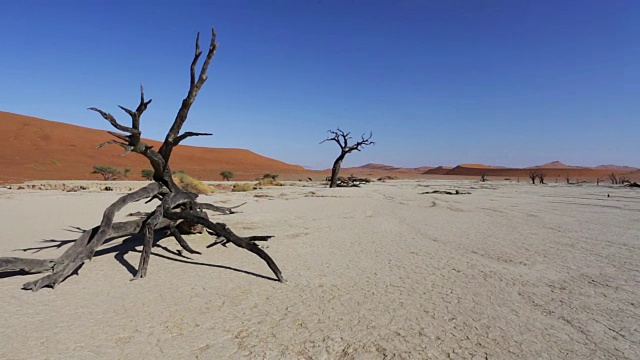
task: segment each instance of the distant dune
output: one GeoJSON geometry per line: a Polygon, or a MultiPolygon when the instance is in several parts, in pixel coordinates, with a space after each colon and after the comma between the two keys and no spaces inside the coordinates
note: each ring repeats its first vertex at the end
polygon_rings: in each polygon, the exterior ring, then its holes
{"type": "MultiPolygon", "coordinates": [[[[97,150],[96,145],[112,138],[106,131],[88,128],[0,111],[0,183],[12,183],[30,180],[100,180],[99,176],[91,173],[93,165],[107,165],[122,169],[126,167],[131,169],[129,180],[141,180],[140,170],[151,168],[147,160],[138,154],[121,155],[123,150],[116,146],[107,146],[97,150]]],[[[234,180],[252,180],[266,173],[275,173],[285,180],[321,180],[330,175],[330,169],[315,171],[259,155],[246,149],[210,148],[181,145],[175,149],[171,162],[172,169],[184,171],[201,180],[221,180],[219,173],[225,169],[235,172],[234,180]]],[[[353,175],[372,178],[391,176],[399,178],[422,178],[432,176],[443,176],[477,178],[482,176],[517,179],[522,178],[526,179],[531,168],[542,169],[547,175],[547,182],[564,181],[565,177],[592,181],[599,177],[604,178],[612,172],[625,175],[636,181],[640,180],[640,170],[629,166],[613,165],[603,165],[592,168],[567,165],[558,160],[546,164],[517,169],[479,164],[462,164],[452,168],[446,166],[406,168],[383,164],[371,163],[356,167],[348,167],[341,170],[341,176],[353,175]]],[[[160,142],[152,140],[144,140],[150,145],[159,148],[160,142]]]]}
{"type": "MultiPolygon", "coordinates": [[[[150,168],[148,161],[142,155],[132,153],[122,157],[123,149],[117,146],[107,146],[97,150],[96,145],[113,138],[104,131],[5,112],[0,113],[0,182],[16,182],[28,180],[94,180],[100,177],[91,173],[93,165],[108,165],[122,169],[126,167],[131,168],[130,180],[140,180],[140,170],[150,168]]],[[[219,173],[223,170],[232,170],[236,175],[236,179],[243,180],[252,179],[265,173],[287,173],[291,174],[307,172],[303,167],[268,158],[244,149],[216,148],[208,148],[180,145],[174,151],[171,161],[173,170],[182,170],[200,179],[220,180],[219,173]]],[[[144,140],[156,149],[161,145],[158,141],[144,140]]]]}
{"type": "Polygon", "coordinates": [[[607,170],[614,171],[635,171],[640,170],[640,169],[634,167],[626,166],[615,165],[611,164],[606,164],[608,165],[600,165],[595,167],[595,169],[607,170]]]}
{"type": "Polygon", "coordinates": [[[528,167],[531,168],[535,168],[554,169],[574,169],[589,168],[587,167],[575,166],[567,165],[559,161],[555,161],[541,165],[539,165],[528,167]]]}
{"type": "Polygon", "coordinates": [[[444,166],[439,166],[430,169],[424,172],[423,173],[423,174],[432,175],[445,175],[453,168],[444,166]]]}
{"type": "MultiPolygon", "coordinates": [[[[547,177],[546,182],[565,182],[567,177],[574,181],[578,179],[594,181],[598,178],[606,179],[608,174],[613,170],[598,169],[582,167],[569,167],[565,168],[557,167],[534,167],[536,169],[544,172],[547,177]]],[[[520,178],[527,179],[530,171],[534,168],[491,168],[466,167],[459,165],[441,175],[457,176],[476,177],[483,175],[490,177],[496,177],[509,178],[513,180],[520,178]]],[[[632,179],[636,179],[635,175],[628,171],[613,171],[618,174],[624,174],[632,179]]]]}
{"type": "Polygon", "coordinates": [[[493,167],[487,165],[481,164],[461,164],[457,166],[460,167],[466,168],[483,169],[488,169],[493,167]]]}

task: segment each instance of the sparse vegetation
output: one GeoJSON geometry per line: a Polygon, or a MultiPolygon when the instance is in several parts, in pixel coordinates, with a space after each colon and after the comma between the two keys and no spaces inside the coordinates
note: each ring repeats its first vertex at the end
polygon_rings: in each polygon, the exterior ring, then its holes
{"type": "MultiPolygon", "coordinates": [[[[105,181],[111,181],[116,179],[122,176],[125,176],[125,173],[121,171],[114,167],[103,165],[94,165],[93,168],[92,174],[98,174],[102,176],[105,181]]],[[[126,173],[127,168],[125,168],[126,173]]]]}
{"type": "Polygon", "coordinates": [[[192,192],[198,194],[208,194],[212,192],[211,189],[207,185],[183,172],[174,172],[172,177],[177,186],[183,190],[188,192],[192,192]]]}
{"type": "Polygon", "coordinates": [[[32,164],[34,168],[38,169],[42,170],[40,169],[45,169],[45,167],[41,165],[35,163],[33,164],[32,164]]]}
{"type": "Polygon", "coordinates": [[[282,186],[283,184],[275,179],[270,177],[266,177],[268,178],[263,178],[258,181],[259,182],[254,185],[258,186],[282,186]]]}
{"type": "Polygon", "coordinates": [[[232,178],[236,175],[231,171],[227,170],[223,170],[225,171],[220,172],[220,176],[224,179],[222,180],[230,181],[228,180],[232,178]]]}
{"type": "Polygon", "coordinates": [[[153,180],[154,171],[150,169],[145,169],[141,170],[141,177],[145,179],[151,181],[153,180]]]}
{"type": "Polygon", "coordinates": [[[61,164],[58,160],[52,159],[50,159],[50,161],[53,165],[58,167],[62,165],[61,164]]]}
{"type": "Polygon", "coordinates": [[[268,173],[263,175],[262,179],[270,179],[275,180],[280,176],[277,174],[272,174],[268,173]]]}
{"type": "Polygon", "coordinates": [[[238,184],[234,184],[232,190],[232,192],[244,192],[251,191],[255,189],[255,185],[251,183],[240,183],[238,184]]]}

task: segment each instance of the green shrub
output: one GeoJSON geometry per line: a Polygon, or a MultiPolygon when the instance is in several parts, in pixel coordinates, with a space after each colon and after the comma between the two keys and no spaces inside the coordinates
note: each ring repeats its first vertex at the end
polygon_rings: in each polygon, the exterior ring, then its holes
{"type": "Polygon", "coordinates": [[[119,177],[125,175],[117,169],[113,167],[104,165],[94,165],[93,168],[92,174],[98,174],[102,176],[105,181],[115,180],[119,177]]]}
{"type": "Polygon", "coordinates": [[[227,170],[223,170],[225,171],[220,172],[220,175],[224,180],[229,181],[229,179],[234,177],[236,175],[231,171],[227,170]]]}
{"type": "Polygon", "coordinates": [[[154,170],[147,169],[143,169],[142,171],[141,169],[141,177],[145,179],[151,181],[153,180],[154,170]]]}

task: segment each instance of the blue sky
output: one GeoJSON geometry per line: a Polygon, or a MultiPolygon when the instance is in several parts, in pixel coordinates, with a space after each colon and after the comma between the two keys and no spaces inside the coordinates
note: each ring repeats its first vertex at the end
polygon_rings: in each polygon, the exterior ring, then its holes
{"type": "Polygon", "coordinates": [[[319,1],[242,1],[60,1],[5,1],[0,4],[0,110],[19,113],[93,128],[110,129],[105,121],[85,108],[95,105],[118,116],[124,123],[128,118],[116,105],[135,107],[140,83],[153,101],[142,121],[143,136],[161,140],[172,121],[188,86],[188,68],[192,58],[195,35],[200,30],[204,47],[208,42],[211,25],[217,27],[219,47],[210,69],[209,78],[192,109],[185,130],[213,132],[215,136],[194,139],[186,143],[199,146],[246,148],[266,156],[312,168],[329,168],[339,150],[335,143],[320,144],[329,129],[339,127],[357,135],[371,131],[376,145],[348,156],[343,165],[354,166],[374,162],[408,167],[476,163],[521,167],[558,160],[575,165],[623,164],[640,167],[637,144],[640,131],[640,1],[319,1]]]}

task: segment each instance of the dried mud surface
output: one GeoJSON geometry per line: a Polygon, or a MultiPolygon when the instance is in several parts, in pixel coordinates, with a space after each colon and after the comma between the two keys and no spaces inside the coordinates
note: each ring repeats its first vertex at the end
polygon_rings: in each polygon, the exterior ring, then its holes
{"type": "MultiPolygon", "coordinates": [[[[35,293],[20,290],[20,285],[38,275],[0,278],[0,339],[0,359],[116,359],[121,358],[286,359],[559,359],[640,359],[640,225],[640,190],[607,186],[530,185],[525,183],[461,181],[394,181],[347,189],[327,189],[312,183],[262,189],[244,193],[221,192],[204,198],[221,205],[247,203],[239,214],[216,218],[244,235],[270,234],[276,236],[265,246],[289,281],[284,285],[271,280],[269,268],[255,255],[231,246],[206,249],[212,238],[197,234],[187,240],[204,255],[184,257],[177,254],[178,245],[170,239],[161,240],[153,251],[147,279],[130,281],[142,245],[135,239],[116,240],[104,246],[93,259],[55,290],[45,289],[35,293]],[[468,195],[419,195],[430,190],[469,191],[468,195]]],[[[20,252],[14,250],[52,244],[40,241],[74,239],[73,226],[85,228],[98,224],[103,209],[120,195],[116,192],[74,192],[1,189],[0,194],[0,255],[7,256],[55,257],[62,249],[20,252]]],[[[121,213],[150,209],[155,205],[134,204],[121,213]]]]}

